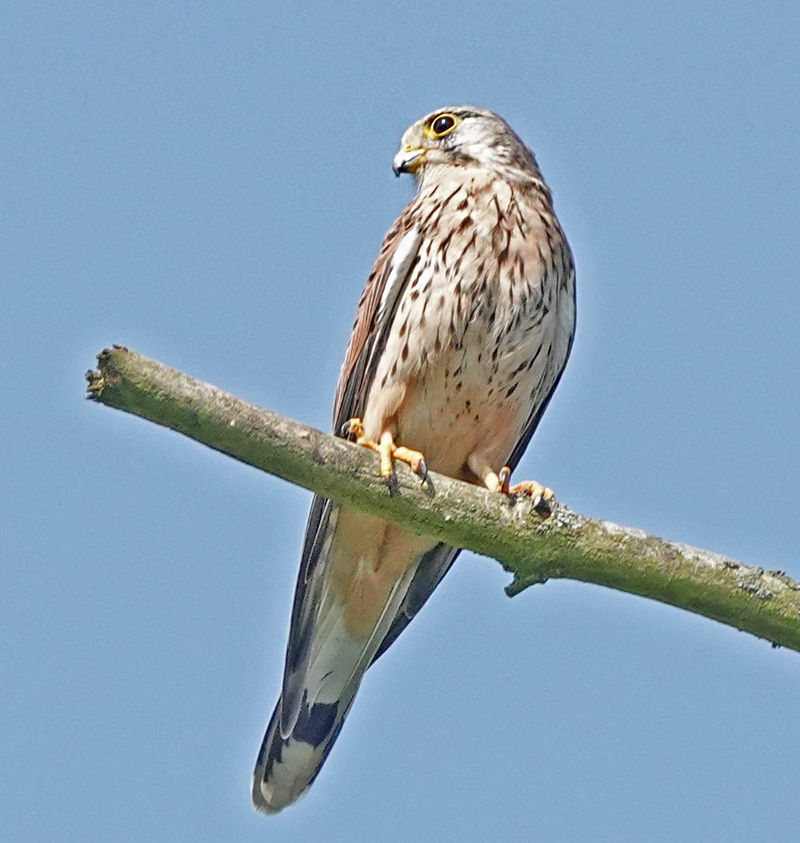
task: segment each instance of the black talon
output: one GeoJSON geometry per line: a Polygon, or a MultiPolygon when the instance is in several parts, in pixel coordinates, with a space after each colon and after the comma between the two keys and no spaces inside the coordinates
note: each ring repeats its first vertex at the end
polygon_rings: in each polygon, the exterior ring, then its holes
{"type": "Polygon", "coordinates": [[[428,468],[426,462],[423,457],[420,461],[417,467],[416,472],[421,479],[422,485],[426,482],[428,478],[428,468]]]}

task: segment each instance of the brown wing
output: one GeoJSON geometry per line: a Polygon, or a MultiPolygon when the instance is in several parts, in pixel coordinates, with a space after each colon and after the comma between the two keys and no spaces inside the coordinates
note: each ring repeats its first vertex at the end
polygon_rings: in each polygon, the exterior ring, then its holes
{"type": "Polygon", "coordinates": [[[350,418],[362,416],[380,351],[391,323],[397,301],[418,258],[419,235],[415,223],[415,205],[413,201],[397,219],[384,238],[378,257],[363,290],[341,371],[335,398],[333,415],[334,435],[341,435],[341,428],[350,418]]]}
{"type": "MultiPolygon", "coordinates": [[[[416,235],[412,202],[399,217],[387,233],[358,305],[355,322],[343,364],[334,405],[334,435],[341,435],[341,428],[349,418],[362,414],[380,351],[393,316],[397,301],[416,258],[419,239],[416,235]]],[[[326,498],[315,496],[310,509],[293,604],[283,683],[282,730],[285,734],[292,728],[299,714],[307,660],[325,581],[327,554],[325,550],[336,505],[326,498]]]]}
{"type": "MultiPolygon", "coordinates": [[[[377,362],[393,317],[398,298],[417,262],[420,237],[416,230],[415,205],[412,201],[385,236],[377,259],[361,297],[337,388],[333,414],[334,434],[340,435],[342,427],[351,417],[362,417],[377,362]]],[[[408,591],[386,635],[372,661],[383,654],[421,608],[454,561],[460,550],[440,544],[423,555],[408,591]]]]}

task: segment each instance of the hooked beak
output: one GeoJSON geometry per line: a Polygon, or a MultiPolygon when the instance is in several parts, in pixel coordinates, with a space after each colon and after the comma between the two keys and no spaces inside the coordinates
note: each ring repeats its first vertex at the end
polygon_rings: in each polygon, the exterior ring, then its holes
{"type": "Polygon", "coordinates": [[[395,175],[399,177],[401,173],[415,173],[424,162],[426,150],[421,147],[413,147],[407,144],[397,153],[393,160],[392,168],[395,175]]]}

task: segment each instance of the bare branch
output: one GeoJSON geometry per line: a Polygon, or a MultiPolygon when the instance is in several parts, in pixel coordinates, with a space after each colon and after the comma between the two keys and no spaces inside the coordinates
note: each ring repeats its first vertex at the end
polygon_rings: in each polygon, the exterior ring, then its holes
{"type": "Polygon", "coordinates": [[[433,473],[425,485],[404,465],[397,465],[396,480],[390,487],[378,476],[377,454],[252,405],[237,397],[119,346],[98,355],[98,372],[88,372],[88,398],[168,427],[248,464],[323,495],[447,543],[497,559],[515,578],[507,590],[512,596],[532,584],[558,577],[588,582],[655,599],[732,626],[777,644],[800,651],[800,586],[780,571],[766,571],[702,550],[653,537],[637,530],[587,518],[555,502],[550,517],[542,518],[526,499],[517,500],[433,473]]]}

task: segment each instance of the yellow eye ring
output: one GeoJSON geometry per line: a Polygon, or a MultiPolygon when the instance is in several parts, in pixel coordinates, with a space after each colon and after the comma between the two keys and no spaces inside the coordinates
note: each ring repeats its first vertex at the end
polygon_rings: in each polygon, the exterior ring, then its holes
{"type": "Polygon", "coordinates": [[[459,117],[450,113],[440,114],[428,121],[424,128],[424,133],[427,138],[436,140],[441,138],[452,132],[461,121],[459,117]]]}

